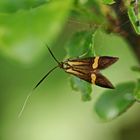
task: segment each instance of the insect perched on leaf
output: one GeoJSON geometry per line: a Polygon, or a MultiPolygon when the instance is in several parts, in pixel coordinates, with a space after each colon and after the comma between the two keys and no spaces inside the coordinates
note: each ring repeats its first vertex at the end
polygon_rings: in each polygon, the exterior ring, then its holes
{"type": "Polygon", "coordinates": [[[34,88],[35,89],[39,86],[48,75],[54,70],[59,67],[59,68],[63,69],[66,73],[69,73],[75,76],[80,78],[81,79],[93,84],[97,85],[101,87],[113,89],[114,87],[110,81],[100,73],[100,70],[102,70],[108,67],[114,63],[118,60],[118,57],[105,56],[101,56],[91,57],[84,58],[68,59],[62,62],[59,62],[55,57],[49,47],[47,47],[50,53],[54,59],[57,63],[58,65],[56,66],[47,73],[38,83],[34,88]]]}
{"type": "Polygon", "coordinates": [[[118,57],[105,56],[101,56],[91,57],[84,58],[68,59],[62,62],[59,62],[55,57],[49,47],[47,46],[48,49],[51,55],[57,63],[58,65],[51,69],[36,85],[33,89],[28,95],[26,99],[18,116],[19,117],[21,116],[24,109],[30,96],[31,96],[33,92],[44,80],[52,71],[59,67],[59,68],[63,69],[66,73],[69,73],[76,76],[77,77],[90,83],[93,84],[97,85],[101,87],[113,89],[114,87],[110,81],[100,73],[100,70],[104,69],[116,62],[118,59],[118,57]]]}

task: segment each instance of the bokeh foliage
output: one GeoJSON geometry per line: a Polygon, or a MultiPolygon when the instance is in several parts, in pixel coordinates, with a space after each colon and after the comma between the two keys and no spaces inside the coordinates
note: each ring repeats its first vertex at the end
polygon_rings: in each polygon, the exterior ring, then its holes
{"type": "Polygon", "coordinates": [[[44,43],[48,42],[50,45],[55,38],[56,38],[63,27],[64,21],[65,21],[67,17],[72,4],[72,0],[68,0],[64,3],[62,0],[46,2],[44,1],[45,3],[41,5],[39,1],[30,1],[32,2],[21,0],[19,1],[14,1],[18,3],[14,4],[11,0],[11,2],[7,1],[8,2],[4,1],[3,2],[0,6],[4,10],[1,10],[0,19],[0,49],[2,54],[12,58],[21,63],[30,64],[37,59],[43,54],[43,50],[41,46],[46,44],[44,43]],[[10,6],[12,10],[11,11],[8,7],[10,6]],[[36,7],[33,6],[36,5],[36,7]]]}
{"type": "MultiPolygon", "coordinates": [[[[132,65],[137,66],[138,63],[128,44],[119,35],[119,33],[116,35],[108,32],[110,24],[106,15],[106,11],[110,11],[110,7],[107,6],[115,3],[115,1],[109,0],[98,1],[94,0],[88,1],[82,1],[66,0],[65,2],[62,0],[39,1],[33,0],[22,0],[13,2],[9,0],[1,0],[0,5],[0,48],[1,54],[6,58],[11,59],[15,61],[24,66],[27,65],[35,65],[35,62],[44,55],[44,50],[45,42],[51,46],[60,35],[64,35],[71,34],[67,40],[62,40],[65,42],[66,56],[68,58],[75,58],[85,54],[84,58],[85,57],[93,56],[97,55],[101,56],[105,55],[112,56],[118,56],[120,59],[117,64],[116,64],[107,70],[109,71],[104,73],[117,85],[115,90],[103,90],[99,97],[96,101],[94,109],[99,117],[104,120],[109,120],[115,118],[121,114],[129,108],[136,100],[139,96],[139,86],[136,87],[137,80],[137,76],[134,71],[131,70],[132,65]],[[72,33],[67,31],[68,24],[71,19],[76,19],[75,23],[82,22],[78,24],[86,25],[85,28],[73,24],[70,30],[74,29],[72,33]],[[128,92],[131,96],[129,99],[127,98],[128,92]],[[112,115],[114,116],[110,116],[110,112],[115,114],[112,115]],[[113,111],[117,108],[117,113],[113,111]]],[[[82,99],[85,101],[90,101],[92,94],[92,86],[93,88],[93,94],[95,94],[94,87],[86,82],[79,79],[75,77],[71,77],[70,80],[72,88],[77,91],[81,92],[82,99]]],[[[139,18],[134,12],[133,5],[128,5],[128,15],[131,22],[137,34],[139,34],[139,28],[134,24],[139,18]]]]}

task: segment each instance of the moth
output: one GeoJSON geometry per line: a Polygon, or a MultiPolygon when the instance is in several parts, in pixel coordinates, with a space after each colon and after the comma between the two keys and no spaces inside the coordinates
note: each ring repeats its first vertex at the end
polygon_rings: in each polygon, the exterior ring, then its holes
{"type": "Polygon", "coordinates": [[[110,81],[100,73],[100,70],[102,70],[108,67],[114,63],[118,60],[118,57],[106,56],[102,56],[90,57],[84,58],[68,59],[62,62],[59,62],[54,55],[48,46],[47,47],[51,55],[57,63],[57,64],[58,65],[53,68],[41,79],[27,96],[25,100],[21,110],[18,116],[20,118],[21,114],[22,116],[22,112],[23,112],[28,100],[32,94],[35,89],[42,83],[49,74],[57,68],[61,68],[62,69],[67,73],[71,74],[79,78],[92,84],[98,85],[98,86],[106,88],[114,89],[114,87],[110,81]]]}
{"type": "Polygon", "coordinates": [[[35,89],[41,84],[48,75],[58,67],[62,69],[67,73],[71,74],[79,78],[92,84],[98,85],[98,86],[106,88],[114,89],[114,87],[112,83],[104,76],[100,73],[100,70],[102,70],[108,67],[114,63],[119,59],[118,57],[106,56],[102,56],[90,57],[84,58],[68,59],[62,62],[59,62],[54,55],[48,46],[47,47],[51,55],[57,63],[58,65],[51,69],[37,84],[34,88],[35,89]]]}

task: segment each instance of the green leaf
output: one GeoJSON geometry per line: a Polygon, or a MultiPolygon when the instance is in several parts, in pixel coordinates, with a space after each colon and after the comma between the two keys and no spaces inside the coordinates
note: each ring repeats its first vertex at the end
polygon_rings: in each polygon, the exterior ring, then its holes
{"type": "Polygon", "coordinates": [[[103,0],[103,3],[106,4],[114,4],[116,2],[113,0],[103,0]]]}
{"type": "Polygon", "coordinates": [[[103,12],[102,14],[101,6],[99,2],[100,1],[93,0],[89,0],[85,1],[79,0],[80,1],[76,0],[71,13],[71,17],[74,17],[72,18],[76,20],[73,21],[77,22],[76,21],[80,22],[79,21],[82,23],[80,24],[88,27],[86,28],[88,28],[95,25],[95,26],[98,25],[102,25],[104,22],[104,24],[107,23],[106,18],[105,19],[103,12]],[[93,8],[94,9],[94,13],[93,10],[93,8]],[[94,8],[93,7],[94,4],[94,8]]]}
{"type": "Polygon", "coordinates": [[[105,120],[110,120],[115,118],[126,111],[135,101],[134,94],[135,83],[131,82],[126,83],[118,84],[114,90],[107,90],[104,92],[102,94],[98,99],[95,104],[94,109],[100,119],[105,120]]]}
{"type": "Polygon", "coordinates": [[[45,43],[51,44],[56,38],[59,34],[68,16],[70,9],[72,5],[72,0],[66,0],[66,3],[61,0],[56,0],[58,1],[53,1],[48,4],[48,3],[41,6],[40,7],[28,10],[29,11],[22,10],[13,14],[0,14],[0,51],[4,56],[9,57],[21,63],[28,64],[30,64],[36,61],[40,57],[42,57],[42,54],[47,52],[44,50],[46,50],[45,43]]]}
{"type": "Polygon", "coordinates": [[[128,8],[128,15],[131,22],[135,31],[139,36],[140,34],[140,25],[139,25],[136,23],[140,22],[140,17],[139,19],[140,15],[136,15],[135,10],[133,5],[130,5],[128,8]]]}
{"type": "MultiPolygon", "coordinates": [[[[84,57],[93,56],[94,56],[95,51],[93,47],[94,47],[94,34],[93,32],[81,31],[83,32],[79,32],[72,36],[72,37],[67,46],[67,57],[70,58],[76,58],[78,56],[84,55],[84,57]]],[[[74,76],[72,76],[70,81],[71,83],[72,88],[77,91],[80,91],[82,95],[82,99],[83,101],[87,101],[91,99],[90,95],[92,90],[91,85],[91,84],[80,79],[74,76]]]]}
{"type": "Polygon", "coordinates": [[[76,91],[77,91],[81,92],[82,98],[83,101],[87,101],[91,100],[91,96],[90,96],[92,91],[91,84],[87,83],[87,82],[80,79],[76,77],[73,76],[72,75],[70,80],[72,81],[70,81],[72,89],[76,91]]]}
{"type": "Polygon", "coordinates": [[[138,66],[133,66],[131,69],[136,72],[140,72],[140,67],[138,66]]]}
{"type": "Polygon", "coordinates": [[[94,33],[92,32],[86,31],[83,31],[75,33],[69,41],[66,47],[67,55],[67,57],[73,58],[74,57],[78,57],[85,54],[85,56],[92,56],[94,55],[94,51],[96,50],[93,49],[94,45],[94,33]]]}
{"type": "Polygon", "coordinates": [[[33,8],[39,6],[48,2],[47,0],[0,0],[0,13],[10,13],[17,12],[19,10],[24,9],[28,9],[33,8]]]}
{"type": "Polygon", "coordinates": [[[140,102],[140,79],[138,79],[135,90],[134,94],[135,96],[136,101],[140,102]]]}

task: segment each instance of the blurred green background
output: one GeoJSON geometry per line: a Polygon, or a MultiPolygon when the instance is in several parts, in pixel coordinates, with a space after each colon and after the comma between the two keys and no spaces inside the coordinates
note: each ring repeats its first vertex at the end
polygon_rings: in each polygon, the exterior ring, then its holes
{"type": "MultiPolygon", "coordinates": [[[[139,140],[140,136],[139,129],[140,131],[140,115],[139,111],[140,105],[136,103],[127,111],[121,116],[111,121],[107,122],[99,120],[94,110],[94,104],[99,97],[105,90],[105,89],[96,86],[92,86],[93,90],[92,95],[92,100],[89,102],[83,102],[79,93],[72,90],[69,83],[69,75],[58,69],[48,77],[46,81],[33,93],[21,117],[17,118],[24,101],[27,95],[34,86],[47,71],[56,65],[45,46],[46,41],[50,45],[53,52],[59,60],[63,60],[66,54],[66,43],[73,31],[71,29],[76,28],[70,23],[66,23],[68,17],[73,6],[74,1],[70,0],[63,1],[63,0],[14,0],[1,0],[0,3],[0,113],[0,140],[79,140],[133,140],[139,140]]],[[[113,83],[115,85],[122,82],[136,81],[137,73],[132,72],[130,68],[138,64],[135,55],[126,41],[117,35],[111,34],[107,34],[99,29],[96,34],[94,45],[95,45],[96,55],[109,55],[117,56],[121,59],[117,63],[103,72],[113,83]]]]}

